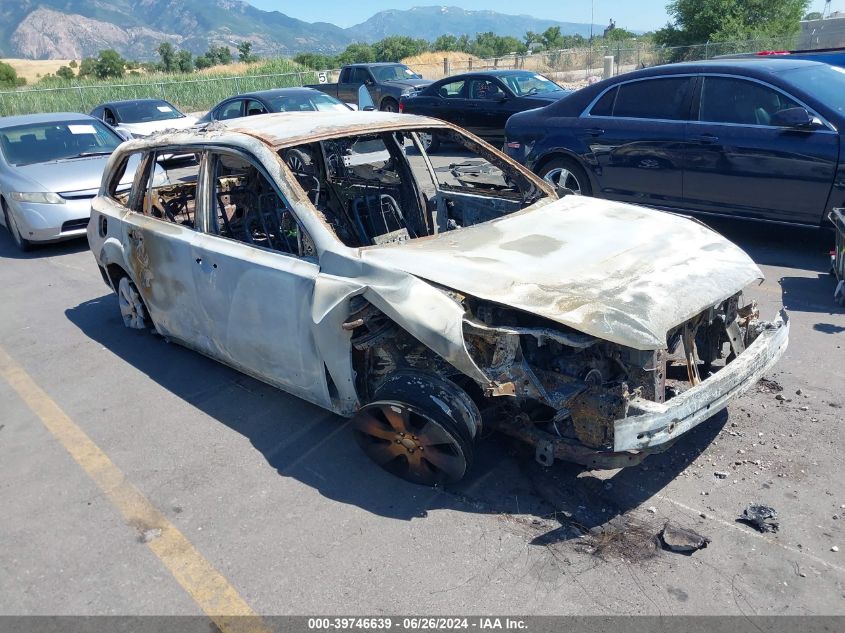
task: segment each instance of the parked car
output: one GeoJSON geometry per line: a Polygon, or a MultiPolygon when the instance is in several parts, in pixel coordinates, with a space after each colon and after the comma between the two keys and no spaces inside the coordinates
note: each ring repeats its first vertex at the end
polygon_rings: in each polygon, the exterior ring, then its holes
{"type": "MultiPolygon", "coordinates": [[[[5,117],[0,119],[0,219],[20,250],[28,250],[32,244],[57,241],[83,236],[90,216],[90,204],[98,190],[107,158],[123,140],[106,124],[87,115],[72,113],[51,113],[5,117]]],[[[120,181],[119,187],[128,187],[127,181],[120,181]]]]}
{"type": "Polygon", "coordinates": [[[345,112],[351,109],[348,105],[334,98],[319,91],[309,88],[283,88],[242,94],[225,99],[216,105],[204,116],[197,121],[198,126],[212,121],[223,120],[276,112],[299,112],[324,111],[345,112]]]}
{"type": "Polygon", "coordinates": [[[845,75],[840,68],[823,63],[779,57],[759,57],[666,65],[624,74],[583,89],[546,108],[513,115],[506,126],[506,152],[550,182],[583,194],[677,210],[750,219],[819,226],[832,208],[842,206],[845,198],[841,129],[845,129],[845,75]]]}
{"type": "Polygon", "coordinates": [[[162,99],[136,99],[104,103],[94,108],[91,112],[91,116],[102,120],[113,127],[127,138],[147,136],[159,131],[174,129],[185,129],[195,125],[197,121],[196,117],[186,115],[172,104],[162,99]]]}
{"type": "Polygon", "coordinates": [[[426,80],[402,63],[364,63],[342,66],[338,83],[313,84],[307,87],[316,89],[347,103],[358,103],[359,90],[360,86],[366,86],[373,102],[380,111],[398,112],[400,98],[432,83],[430,80],[426,80]]]}
{"type": "MultiPolygon", "coordinates": [[[[501,147],[504,139],[505,123],[511,115],[526,110],[546,106],[572,93],[543,76],[533,72],[521,70],[494,70],[469,73],[447,77],[417,92],[401,97],[399,107],[401,112],[435,117],[458,125],[480,136],[492,144],[501,147]]],[[[439,138],[433,137],[428,151],[436,151],[439,147],[439,138]]]]}
{"type": "Polygon", "coordinates": [[[343,416],[352,417],[353,434],[365,452],[387,471],[425,485],[459,479],[467,472],[483,424],[532,444],[541,463],[564,459],[596,467],[614,468],[637,463],[647,454],[660,451],[757,382],[786,349],[789,325],[784,312],[770,323],[759,320],[756,306],[741,301],[742,288],[763,278],[761,271],[741,249],[698,222],[641,207],[575,196],[558,199],[552,187],[481,140],[452,125],[429,118],[374,112],[275,114],[221,123],[216,129],[127,142],[113,155],[94,206],[87,236],[103,279],[116,293],[125,326],[155,329],[162,335],[343,416]],[[197,171],[159,187],[148,177],[161,154],[189,151],[198,153],[197,171]],[[458,145],[466,159],[448,169],[432,170],[419,136],[433,132],[458,145]],[[115,186],[129,174],[137,188],[125,196],[115,186]],[[286,166],[292,153],[302,158],[294,172],[286,166]]]}

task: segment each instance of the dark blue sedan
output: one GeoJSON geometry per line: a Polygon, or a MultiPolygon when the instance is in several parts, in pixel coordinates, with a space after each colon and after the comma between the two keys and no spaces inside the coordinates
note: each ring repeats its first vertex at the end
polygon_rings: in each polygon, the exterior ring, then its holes
{"type": "Polygon", "coordinates": [[[845,205],[845,159],[840,132],[845,126],[845,69],[817,62],[782,57],[735,59],[669,65],[637,71],[597,83],[547,107],[514,115],[506,124],[506,152],[550,182],[577,193],[683,211],[815,226],[822,224],[831,208],[845,205]]]}
{"type": "MultiPolygon", "coordinates": [[[[515,113],[547,105],[571,93],[544,76],[525,70],[493,70],[472,72],[448,77],[437,82],[416,93],[400,98],[400,112],[434,117],[463,127],[499,147],[503,141],[505,124],[509,117],[515,113]]],[[[436,151],[440,141],[436,136],[430,139],[428,151],[436,151]]]]}

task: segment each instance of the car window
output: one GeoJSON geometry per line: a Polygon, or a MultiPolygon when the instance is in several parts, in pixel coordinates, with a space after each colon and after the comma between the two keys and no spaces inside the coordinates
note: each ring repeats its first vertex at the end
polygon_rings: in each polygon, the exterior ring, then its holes
{"type": "Polygon", "coordinates": [[[146,188],[146,179],[144,174],[138,174],[143,168],[141,159],[145,152],[136,152],[127,156],[122,163],[118,165],[112,173],[107,185],[107,196],[119,204],[127,208],[131,205],[134,210],[140,210],[142,201],[144,196],[136,194],[130,201],[133,182],[137,178],[142,188],[146,188]]]}
{"type": "Polygon", "coordinates": [[[32,123],[7,127],[0,129],[0,146],[8,163],[15,165],[25,165],[56,161],[70,160],[83,157],[110,154],[124,140],[96,118],[66,120],[61,120],[42,123],[32,123]]]}
{"type": "Polygon", "coordinates": [[[772,115],[780,110],[800,106],[796,102],[778,91],[758,83],[742,79],[723,77],[709,77],[704,77],[700,102],[699,121],[753,125],[770,125],[772,115]]]}
{"type": "Polygon", "coordinates": [[[618,90],[618,86],[606,91],[596,103],[590,111],[590,116],[612,116],[614,105],[618,90]]]}
{"type": "Polygon", "coordinates": [[[438,95],[443,98],[460,98],[465,84],[464,80],[444,84],[440,86],[437,92],[438,95]]]}
{"type": "Polygon", "coordinates": [[[496,82],[484,79],[472,79],[469,85],[469,98],[475,100],[493,100],[501,98],[505,94],[496,82]]]}
{"type": "Polygon", "coordinates": [[[560,86],[542,75],[536,74],[518,74],[514,75],[507,75],[501,78],[516,96],[528,96],[553,92],[559,92],[563,90],[560,86]]]}
{"type": "Polygon", "coordinates": [[[199,170],[199,154],[196,154],[193,160],[174,161],[172,150],[162,150],[151,154],[152,168],[147,177],[147,193],[141,206],[144,215],[187,227],[194,228],[197,197],[197,185],[199,170]]]}
{"type": "Polygon", "coordinates": [[[248,100],[246,103],[246,115],[249,116],[263,114],[267,113],[267,109],[260,101],[254,100],[248,100]]]}
{"type": "Polygon", "coordinates": [[[118,121],[116,116],[114,112],[109,108],[105,108],[103,112],[103,120],[107,123],[111,125],[117,125],[118,121]]]}
{"type": "Polygon", "coordinates": [[[671,120],[682,120],[687,118],[687,114],[684,110],[691,83],[689,77],[674,77],[668,78],[651,79],[631,82],[619,86],[613,110],[613,117],[619,117],[671,120]]]}
{"type": "Polygon", "coordinates": [[[316,257],[316,252],[313,243],[300,226],[286,202],[260,169],[241,156],[225,153],[211,154],[214,211],[211,232],[222,237],[292,255],[306,257],[316,257]]]}
{"type": "Polygon", "coordinates": [[[124,123],[137,123],[182,118],[185,116],[171,104],[164,100],[146,100],[142,101],[123,103],[115,106],[114,110],[119,120],[124,123]]]}
{"type": "Polygon", "coordinates": [[[363,83],[370,78],[369,74],[365,68],[359,67],[355,67],[350,70],[349,79],[349,83],[363,83]]]}
{"type": "Polygon", "coordinates": [[[218,111],[216,117],[219,120],[226,120],[240,117],[242,110],[243,100],[238,99],[221,106],[218,111]]]}

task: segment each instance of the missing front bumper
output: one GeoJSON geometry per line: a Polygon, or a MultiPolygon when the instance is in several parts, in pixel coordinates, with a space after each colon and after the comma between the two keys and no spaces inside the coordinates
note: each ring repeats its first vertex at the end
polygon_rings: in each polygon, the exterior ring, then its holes
{"type": "Polygon", "coordinates": [[[629,401],[628,416],[613,422],[613,450],[599,450],[588,447],[574,439],[556,436],[539,429],[529,422],[516,420],[500,421],[496,426],[504,432],[535,446],[537,462],[550,466],[555,459],[573,462],[594,468],[612,469],[636,465],[649,455],[667,450],[680,436],[725,408],[731,399],[742,394],[758,382],[783,354],[788,344],[789,319],[785,311],[781,311],[775,320],[765,324],[761,333],[740,355],[725,367],[696,386],[662,404],[636,398],[629,401]]]}

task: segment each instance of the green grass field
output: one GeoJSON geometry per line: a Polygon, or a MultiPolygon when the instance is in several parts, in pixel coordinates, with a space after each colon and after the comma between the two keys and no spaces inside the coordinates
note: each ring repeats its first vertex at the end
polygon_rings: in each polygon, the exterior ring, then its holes
{"type": "Polygon", "coordinates": [[[317,82],[317,75],[286,59],[279,59],[249,68],[245,74],[236,77],[195,73],[187,74],[154,74],[131,76],[106,81],[91,79],[68,81],[52,80],[49,87],[33,86],[11,91],[0,91],[0,116],[45,112],[88,112],[97,105],[106,101],[153,97],[166,99],[186,112],[206,110],[223,99],[236,94],[258,90],[295,86],[317,82]]]}

